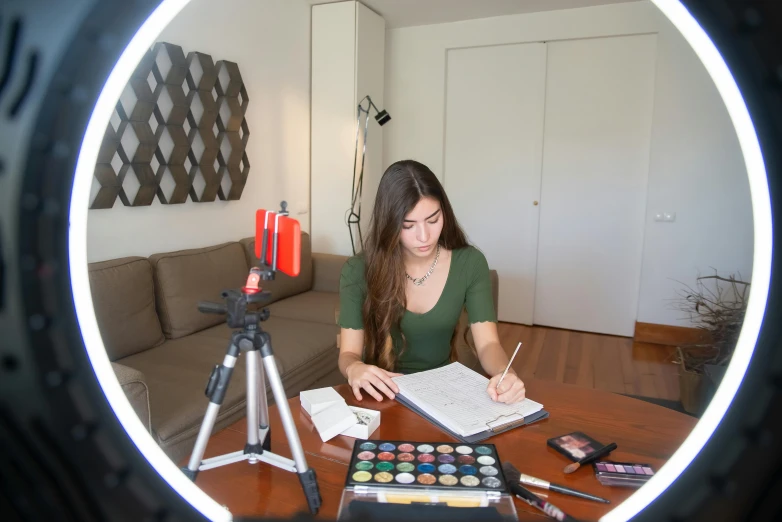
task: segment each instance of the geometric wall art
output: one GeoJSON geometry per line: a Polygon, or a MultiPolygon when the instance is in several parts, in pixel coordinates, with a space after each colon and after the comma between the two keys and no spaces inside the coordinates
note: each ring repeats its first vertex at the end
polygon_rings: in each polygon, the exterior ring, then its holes
{"type": "Polygon", "coordinates": [[[158,41],[145,55],[133,73],[118,102],[103,139],[96,163],[90,209],[111,209],[118,198],[126,206],[149,206],[157,198],[162,205],[239,199],[247,181],[250,165],[245,152],[250,133],[245,117],[249,100],[237,63],[223,60],[214,63],[211,56],[196,51],[185,55],[181,46],[158,41]]]}

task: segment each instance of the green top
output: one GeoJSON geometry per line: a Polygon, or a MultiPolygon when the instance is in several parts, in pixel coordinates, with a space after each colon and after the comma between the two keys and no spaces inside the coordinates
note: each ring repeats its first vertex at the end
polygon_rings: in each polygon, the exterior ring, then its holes
{"type": "MultiPolygon", "coordinates": [[[[475,248],[471,246],[452,251],[451,263],[444,288],[434,307],[426,313],[420,314],[406,310],[399,325],[407,341],[407,347],[397,361],[396,371],[400,373],[411,373],[436,368],[449,363],[450,342],[463,308],[467,308],[469,323],[497,321],[494,307],[489,268],[485,256],[475,248]]],[[[340,283],[340,302],[339,325],[344,328],[363,330],[362,307],[366,294],[365,265],[363,256],[350,257],[342,269],[340,283]]],[[[391,333],[397,355],[402,347],[402,337],[395,326],[391,333]]]]}

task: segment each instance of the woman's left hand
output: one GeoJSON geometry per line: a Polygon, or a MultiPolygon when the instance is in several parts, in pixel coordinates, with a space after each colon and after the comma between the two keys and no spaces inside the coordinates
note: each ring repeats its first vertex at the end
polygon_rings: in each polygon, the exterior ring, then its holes
{"type": "Polygon", "coordinates": [[[506,374],[498,390],[497,383],[500,379],[502,375],[501,373],[491,378],[487,388],[487,392],[493,401],[508,404],[515,403],[521,401],[525,398],[525,388],[524,384],[514,372],[510,371],[506,374]]]}

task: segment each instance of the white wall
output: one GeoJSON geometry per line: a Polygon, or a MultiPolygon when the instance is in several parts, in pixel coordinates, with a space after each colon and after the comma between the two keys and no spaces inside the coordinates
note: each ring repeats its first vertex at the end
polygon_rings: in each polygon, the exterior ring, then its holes
{"type": "MultiPolygon", "coordinates": [[[[385,20],[358,1],[344,1],[313,6],[312,23],[312,142],[311,165],[312,195],[311,202],[313,251],[352,256],[351,238],[346,219],[351,206],[351,184],[356,161],[355,148],[357,121],[357,105],[367,94],[382,111],[384,82],[385,20]]],[[[362,232],[365,238],[382,167],[383,130],[374,119],[375,111],[370,109],[366,157],[364,163],[364,184],[361,214],[362,232]]],[[[354,225],[353,229],[356,251],[360,250],[358,231],[354,225]]],[[[360,163],[362,140],[360,135],[358,159],[360,163]]],[[[362,114],[362,125],[366,115],[362,114]]],[[[362,106],[368,107],[366,100],[362,106]]]]}
{"type": "MultiPolygon", "coordinates": [[[[752,222],[748,184],[737,139],[716,90],[694,53],[657,9],[649,1],[624,4],[500,17],[453,23],[393,29],[386,33],[385,107],[394,117],[394,125],[388,125],[384,137],[384,167],[401,158],[414,158],[428,165],[438,176],[443,177],[446,49],[490,45],[650,33],[658,33],[657,65],[644,250],[637,321],[686,326],[679,312],[674,311],[669,300],[675,296],[676,280],[692,285],[697,275],[718,267],[721,273],[739,271],[747,279],[752,273],[752,222]],[[662,211],[676,212],[675,223],[653,222],[654,213],[662,211]]],[[[504,236],[513,232],[503,229],[504,236]]]]}
{"type": "Polygon", "coordinates": [[[259,208],[277,208],[281,199],[288,201],[291,215],[301,221],[302,230],[309,231],[310,83],[310,6],[302,0],[192,0],[157,39],[180,45],[186,53],[196,51],[210,54],[214,61],[222,59],[237,62],[250,100],[246,115],[250,133],[246,151],[251,167],[246,186],[239,201],[202,203],[187,202],[180,205],[163,205],[158,202],[146,207],[125,207],[118,199],[112,209],[90,211],[88,226],[88,260],[95,261],[130,255],[146,256],[153,253],[205,246],[253,235],[255,210],[259,208]]]}
{"type": "Polygon", "coordinates": [[[656,100],[652,136],[643,267],[642,271],[638,320],[644,322],[687,326],[682,314],[674,310],[672,302],[680,281],[694,287],[696,275],[709,275],[714,267],[723,275],[738,271],[746,282],[752,274],[753,224],[749,187],[745,167],[734,130],[716,88],[697,57],[677,30],[666,21],[660,29],[656,100]],[[654,222],[653,217],[658,212],[676,212],[676,221],[671,223],[654,222]]]}
{"type": "MultiPolygon", "coordinates": [[[[359,2],[357,6],[356,97],[358,102],[368,94],[379,110],[384,110],[385,31],[385,20],[373,11],[359,2]]],[[[361,216],[361,230],[364,237],[367,235],[377,189],[384,169],[383,162],[383,152],[384,130],[388,124],[381,127],[376,121],[374,109],[370,109],[369,124],[367,132],[366,155],[364,162],[364,174],[361,216]]]]}

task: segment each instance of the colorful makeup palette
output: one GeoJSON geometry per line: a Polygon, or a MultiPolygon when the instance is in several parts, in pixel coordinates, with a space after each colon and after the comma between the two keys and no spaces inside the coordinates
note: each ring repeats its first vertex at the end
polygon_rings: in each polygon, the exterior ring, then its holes
{"type": "Polygon", "coordinates": [[[498,465],[500,461],[495,446],[491,444],[458,444],[430,443],[395,441],[371,441],[359,440],[355,443],[346,480],[346,486],[371,486],[417,488],[433,488],[457,490],[482,490],[508,492],[502,469],[498,465]]]}
{"type": "Polygon", "coordinates": [[[640,487],[655,474],[650,465],[646,464],[638,464],[622,462],[606,461],[599,461],[592,464],[597,478],[603,485],[615,486],[640,487]]]}

